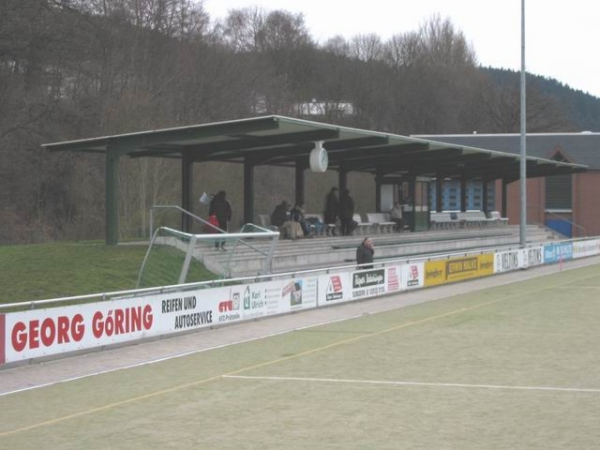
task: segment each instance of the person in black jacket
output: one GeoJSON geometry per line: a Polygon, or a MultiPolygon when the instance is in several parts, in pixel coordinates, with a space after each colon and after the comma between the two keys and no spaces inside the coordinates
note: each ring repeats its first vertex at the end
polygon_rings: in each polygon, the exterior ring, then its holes
{"type": "Polygon", "coordinates": [[[304,203],[299,201],[290,212],[290,218],[291,220],[299,223],[302,228],[305,238],[311,234],[311,229],[310,225],[305,218],[304,203]]]}
{"type": "Polygon", "coordinates": [[[357,247],[356,256],[357,264],[361,265],[360,269],[369,269],[373,268],[373,265],[369,265],[361,266],[364,264],[373,263],[374,255],[374,247],[371,238],[365,237],[361,244],[357,247]]]}
{"type": "Polygon", "coordinates": [[[350,190],[345,189],[340,197],[339,206],[339,214],[341,225],[341,235],[346,236],[352,235],[352,233],[354,228],[353,223],[353,219],[355,206],[354,201],[349,194],[350,190]]]}
{"type": "Polygon", "coordinates": [[[338,191],[337,187],[332,187],[326,198],[325,208],[324,215],[324,221],[327,227],[328,227],[327,232],[331,231],[331,234],[335,235],[335,226],[336,220],[339,214],[339,202],[337,193],[338,191]],[[330,231],[329,228],[330,226],[333,226],[330,231]]]}
{"type": "MultiPolygon", "coordinates": [[[[216,216],[219,223],[218,227],[226,232],[228,231],[228,224],[232,216],[232,206],[226,198],[226,192],[221,189],[213,198],[210,203],[209,210],[209,216],[214,214],[216,216]]],[[[224,242],[215,241],[215,248],[220,248],[225,251],[224,242]]]]}
{"type": "Polygon", "coordinates": [[[289,220],[290,216],[289,215],[290,204],[284,200],[278,205],[276,207],[271,216],[271,225],[281,228],[285,222],[289,220]]]}

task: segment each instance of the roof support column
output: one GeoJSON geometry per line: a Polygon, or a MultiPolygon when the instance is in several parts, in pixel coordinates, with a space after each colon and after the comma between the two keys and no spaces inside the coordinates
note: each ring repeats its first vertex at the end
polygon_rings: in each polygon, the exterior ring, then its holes
{"type": "Polygon", "coordinates": [[[487,214],[488,212],[488,184],[489,184],[488,180],[484,178],[484,179],[481,180],[482,186],[482,211],[487,214]]]}
{"type": "Polygon", "coordinates": [[[254,168],[255,166],[253,161],[248,156],[244,157],[243,182],[243,202],[244,206],[243,215],[244,224],[249,223],[254,223],[254,168]]]}
{"type": "Polygon", "coordinates": [[[302,159],[297,159],[295,166],[295,205],[300,204],[305,202],[305,171],[307,167],[305,161],[302,159]]]}
{"type": "Polygon", "coordinates": [[[443,183],[444,179],[442,174],[438,173],[436,176],[436,181],[435,185],[436,193],[436,203],[435,207],[437,212],[441,212],[443,208],[443,197],[442,199],[443,191],[443,183]]]}
{"type": "Polygon", "coordinates": [[[508,182],[503,177],[502,182],[501,205],[501,213],[502,217],[508,217],[507,212],[507,188],[508,182]]]}
{"type": "MultiPolygon", "coordinates": [[[[191,212],[192,206],[193,182],[193,162],[190,152],[186,151],[182,153],[181,166],[182,170],[181,181],[182,179],[181,196],[182,194],[181,202],[181,206],[183,210],[191,212]]],[[[190,232],[191,228],[191,216],[183,212],[182,213],[182,231],[186,232],[190,232]]]]}
{"type": "Polygon", "coordinates": [[[417,208],[416,199],[417,199],[416,190],[416,176],[409,173],[405,178],[408,183],[408,191],[407,196],[409,200],[409,204],[405,206],[403,213],[403,217],[405,222],[409,226],[409,230],[413,232],[416,230],[416,216],[415,212],[417,208]]]}
{"type": "Polygon", "coordinates": [[[106,245],[117,245],[119,234],[119,180],[120,152],[115,149],[106,148],[106,177],[105,194],[106,200],[105,223],[105,241],[106,245]]]}
{"type": "Polygon", "coordinates": [[[338,173],[338,184],[339,194],[341,195],[347,188],[347,178],[348,170],[341,164],[338,173]]]}
{"type": "Polygon", "coordinates": [[[375,177],[375,206],[376,204],[375,210],[377,213],[381,212],[381,201],[382,197],[381,192],[382,188],[383,172],[379,166],[377,169],[377,174],[375,177]]]}
{"type": "Polygon", "coordinates": [[[467,209],[467,180],[465,176],[461,174],[460,183],[460,211],[465,212],[467,209]]]}

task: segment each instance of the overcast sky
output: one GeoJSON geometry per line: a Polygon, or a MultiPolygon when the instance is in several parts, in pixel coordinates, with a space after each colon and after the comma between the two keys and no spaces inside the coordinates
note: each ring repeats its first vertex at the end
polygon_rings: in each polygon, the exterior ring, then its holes
{"type": "MultiPolygon", "coordinates": [[[[225,17],[230,9],[258,6],[267,11],[279,9],[294,13],[302,13],[311,36],[321,43],[337,34],[349,38],[359,34],[375,33],[385,40],[396,34],[418,30],[419,26],[438,12],[443,19],[449,18],[457,31],[461,31],[473,47],[481,65],[508,69],[521,70],[521,0],[422,0],[412,1],[390,0],[204,0],[202,4],[213,20],[225,17]]],[[[556,79],[572,88],[586,92],[600,98],[600,56],[598,50],[600,43],[600,2],[593,0],[525,0],[525,50],[526,70],[530,73],[556,79]]]]}

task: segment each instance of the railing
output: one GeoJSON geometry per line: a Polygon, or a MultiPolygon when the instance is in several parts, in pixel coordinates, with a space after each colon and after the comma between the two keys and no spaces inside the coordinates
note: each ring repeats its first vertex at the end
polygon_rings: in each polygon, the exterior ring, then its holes
{"type": "MultiPolygon", "coordinates": [[[[238,244],[250,249],[265,258],[265,264],[261,273],[270,273],[272,269],[272,260],[275,248],[276,242],[279,236],[279,232],[274,232],[254,224],[247,224],[243,226],[239,233],[231,233],[216,226],[177,205],[153,205],[150,210],[150,244],[144,265],[151,248],[156,238],[156,222],[155,211],[159,209],[169,209],[178,211],[194,219],[201,224],[203,228],[212,230],[210,236],[204,236],[201,234],[185,233],[168,227],[158,227],[167,230],[172,234],[185,234],[189,239],[193,238],[194,242],[206,242],[210,241],[214,242],[216,234],[226,234],[228,239],[236,239],[236,248],[238,244]],[[272,243],[267,251],[262,250],[244,239],[248,238],[259,237],[272,236],[272,243]],[[259,231],[253,235],[252,231],[259,231]],[[247,232],[248,228],[252,232],[247,232]]],[[[223,277],[231,277],[230,269],[234,252],[229,252],[228,259],[223,267],[219,270],[223,277]]],[[[191,253],[186,256],[186,271],[180,275],[185,277],[191,256],[191,253]]],[[[193,245],[187,250],[193,253],[193,245]]],[[[138,288],[140,280],[138,276],[138,288]]]]}
{"type": "MultiPolygon", "coordinates": [[[[566,219],[566,218],[546,209],[543,209],[544,216],[548,215],[554,218],[569,224],[573,227],[579,230],[579,233],[577,233],[577,237],[586,237],[587,233],[585,227],[581,226],[570,220],[566,219]]],[[[539,213],[543,208],[533,205],[528,205],[527,209],[533,209],[539,213]]],[[[561,233],[553,229],[551,230],[559,234],[561,233]]],[[[548,228],[544,222],[543,226],[548,228]]],[[[538,221],[533,221],[536,222],[538,221]]]]}
{"type": "Polygon", "coordinates": [[[207,221],[196,215],[184,209],[177,205],[153,205],[150,210],[149,239],[152,240],[154,233],[154,213],[155,209],[175,209],[193,218],[199,222],[204,226],[208,226],[217,231],[227,232],[211,224],[207,221]]]}
{"type": "Polygon", "coordinates": [[[272,260],[275,250],[276,243],[280,236],[279,232],[271,231],[255,225],[251,224],[251,229],[260,231],[233,233],[229,233],[225,232],[216,234],[191,234],[165,227],[161,227],[156,230],[152,238],[139,272],[136,288],[140,286],[141,279],[151,252],[161,230],[167,234],[162,237],[178,237],[183,240],[189,242],[185,251],[185,259],[179,277],[179,285],[184,283],[195,251],[197,243],[218,241],[220,236],[224,240],[223,234],[227,234],[227,240],[235,242],[235,247],[229,254],[229,258],[227,262],[228,267],[238,244],[243,245],[264,256],[265,261],[262,274],[267,274],[271,273],[272,265],[272,260]],[[271,238],[271,243],[267,251],[258,248],[245,240],[253,238],[271,238]]]}

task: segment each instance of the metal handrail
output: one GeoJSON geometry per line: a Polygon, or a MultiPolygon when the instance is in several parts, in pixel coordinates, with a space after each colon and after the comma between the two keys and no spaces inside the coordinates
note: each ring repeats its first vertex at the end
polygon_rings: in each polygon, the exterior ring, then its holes
{"type": "MultiPolygon", "coordinates": [[[[186,214],[202,223],[204,225],[209,227],[216,232],[225,233],[233,237],[237,237],[236,233],[231,233],[216,226],[177,205],[153,205],[150,210],[150,241],[152,241],[154,237],[153,220],[153,211],[157,208],[171,208],[179,210],[181,212],[186,214]]],[[[267,256],[267,253],[257,248],[242,239],[239,241],[244,245],[266,256],[267,256]]],[[[273,233],[273,231],[257,225],[255,224],[250,224],[257,229],[262,230],[260,236],[264,236],[264,233],[273,233]]],[[[172,232],[176,232],[182,235],[187,235],[184,233],[177,230],[177,231],[167,227],[162,227],[172,232]]],[[[237,233],[247,237],[251,237],[249,233],[237,233]]]]}
{"type": "MultiPolygon", "coordinates": [[[[263,231],[257,232],[229,233],[223,232],[233,238],[239,238],[236,242],[236,247],[238,242],[261,254],[267,258],[265,269],[270,274],[272,256],[274,253],[276,241],[281,234],[277,231],[268,230],[259,226],[253,225],[253,227],[263,231]],[[268,251],[262,250],[245,241],[244,239],[258,237],[263,239],[266,235],[273,238],[271,245],[268,251]]],[[[140,281],[152,248],[158,236],[159,230],[166,230],[169,234],[181,237],[181,238],[190,239],[191,244],[186,256],[180,278],[179,283],[183,284],[184,278],[189,266],[192,256],[192,252],[196,245],[196,242],[209,241],[214,241],[216,234],[191,234],[170,228],[166,227],[160,227],[155,231],[139,271],[136,286],[139,287],[140,281]]],[[[233,255],[232,251],[229,255],[233,255]]]]}
{"type": "Polygon", "coordinates": [[[150,209],[150,214],[149,235],[150,241],[153,237],[154,233],[154,210],[161,208],[167,209],[168,208],[175,209],[195,219],[203,224],[203,225],[211,227],[213,230],[221,232],[226,233],[226,231],[219,228],[198,216],[188,211],[177,205],[153,205],[150,209]]]}
{"type": "MultiPolygon", "coordinates": [[[[557,219],[559,219],[564,222],[568,223],[572,226],[578,229],[582,232],[581,237],[586,237],[587,233],[585,227],[584,227],[573,222],[552,212],[545,208],[543,210],[544,214],[547,214],[557,219]]],[[[528,205],[528,209],[535,209],[538,211],[542,210],[542,208],[536,205],[528,205]]]]}

